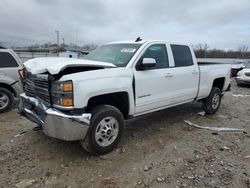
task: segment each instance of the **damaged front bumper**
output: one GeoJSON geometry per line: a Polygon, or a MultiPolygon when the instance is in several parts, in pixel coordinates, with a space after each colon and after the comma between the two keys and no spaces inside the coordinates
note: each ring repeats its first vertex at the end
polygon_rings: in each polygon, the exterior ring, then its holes
{"type": "Polygon", "coordinates": [[[56,109],[47,107],[42,101],[35,98],[27,96],[24,92],[20,96],[20,101],[18,109],[19,113],[37,124],[42,127],[43,132],[48,136],[67,141],[71,141],[84,140],[87,134],[90,122],[91,114],[87,113],[80,115],[70,115],[57,110],[56,109]]]}

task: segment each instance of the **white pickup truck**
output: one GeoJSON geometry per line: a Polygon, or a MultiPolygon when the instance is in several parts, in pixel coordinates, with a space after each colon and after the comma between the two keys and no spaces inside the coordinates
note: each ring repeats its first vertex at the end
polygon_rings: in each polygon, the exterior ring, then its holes
{"type": "Polygon", "coordinates": [[[163,41],[143,41],[133,42],[129,41],[106,44],[96,49],[82,59],[58,58],[40,58],[30,60],[24,63],[25,68],[24,79],[24,93],[21,94],[21,98],[19,106],[19,112],[40,126],[44,133],[48,136],[68,141],[74,141],[79,140],[83,147],[92,154],[98,155],[107,153],[116,147],[120,140],[123,131],[124,123],[124,119],[126,119],[182,104],[194,101],[201,101],[203,104],[203,108],[208,114],[212,114],[216,112],[220,106],[222,93],[229,89],[230,83],[230,64],[215,64],[211,63],[198,65],[194,54],[190,46],[184,44],[170,43],[163,41]]]}

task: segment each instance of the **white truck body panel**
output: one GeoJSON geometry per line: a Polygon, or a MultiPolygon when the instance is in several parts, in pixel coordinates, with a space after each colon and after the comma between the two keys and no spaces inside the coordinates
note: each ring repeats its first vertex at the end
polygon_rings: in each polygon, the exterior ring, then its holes
{"type": "Polygon", "coordinates": [[[88,105],[88,101],[93,97],[108,94],[120,92],[125,92],[128,94],[129,106],[129,115],[133,115],[135,116],[184,103],[204,98],[208,96],[211,90],[214,80],[218,78],[224,78],[225,80],[222,91],[226,90],[230,82],[230,64],[210,65],[206,65],[198,66],[196,59],[191,47],[189,47],[193,61],[193,66],[175,67],[175,64],[170,44],[178,44],[176,43],[170,43],[163,41],[149,41],[147,42],[138,42],[142,45],[136,52],[125,67],[118,67],[111,63],[102,62],[68,58],[42,58],[30,60],[24,63],[27,70],[33,74],[48,72],[53,75],[58,73],[68,67],[78,67],[82,66],[101,67],[105,69],[93,70],[69,74],[62,76],[59,81],[65,81],[72,80],[74,88],[74,108],[84,108],[88,105]],[[145,50],[152,44],[165,44],[166,46],[169,63],[169,67],[167,68],[139,71],[135,67],[137,62],[145,50]]]}
{"type": "Polygon", "coordinates": [[[134,112],[134,98],[132,94],[133,92],[132,84],[133,78],[133,74],[131,69],[123,68],[113,68],[111,69],[103,69],[91,71],[77,73],[63,76],[60,81],[74,80],[74,106],[77,108],[82,108],[87,106],[89,99],[96,96],[107,94],[111,93],[124,92],[128,93],[129,99],[129,103],[131,107],[128,114],[132,115],[134,112]]]}
{"type": "Polygon", "coordinates": [[[224,83],[223,90],[224,91],[225,91],[230,83],[230,65],[226,64],[220,64],[216,65],[203,65],[199,66],[200,70],[200,76],[199,93],[197,97],[199,100],[208,96],[211,90],[213,82],[215,78],[221,78],[225,77],[226,78],[224,83]]]}
{"type": "MultiPolygon", "coordinates": [[[[133,67],[136,83],[136,111],[135,113],[139,113],[140,114],[148,111],[156,110],[159,108],[163,108],[168,106],[172,106],[183,102],[192,101],[197,96],[198,90],[197,84],[198,86],[199,74],[198,76],[199,71],[197,65],[186,67],[174,67],[175,65],[173,55],[171,49],[170,44],[165,42],[153,41],[145,45],[141,51],[139,51],[137,56],[140,57],[144,53],[148,46],[155,44],[160,44],[162,43],[166,45],[168,55],[169,63],[170,68],[158,69],[149,70],[143,71],[136,71],[135,66],[133,67]]],[[[195,61],[195,55],[192,52],[192,56],[195,61]]]]}

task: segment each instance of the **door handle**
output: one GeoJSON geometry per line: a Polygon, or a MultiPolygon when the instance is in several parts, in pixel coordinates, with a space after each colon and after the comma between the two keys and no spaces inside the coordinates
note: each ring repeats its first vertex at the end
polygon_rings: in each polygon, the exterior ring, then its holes
{"type": "Polygon", "coordinates": [[[198,74],[198,71],[194,70],[193,69],[192,74],[198,74]]]}
{"type": "Polygon", "coordinates": [[[167,78],[170,78],[174,76],[170,73],[168,73],[164,76],[167,78]]]}

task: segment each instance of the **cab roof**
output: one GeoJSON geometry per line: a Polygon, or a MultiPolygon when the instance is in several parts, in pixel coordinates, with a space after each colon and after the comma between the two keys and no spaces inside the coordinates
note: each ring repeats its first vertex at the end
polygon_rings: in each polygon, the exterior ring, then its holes
{"type": "Polygon", "coordinates": [[[164,40],[142,40],[137,42],[132,40],[128,40],[126,41],[119,41],[108,43],[109,44],[139,44],[150,43],[163,42],[169,44],[184,45],[190,46],[188,44],[180,42],[172,42],[164,40]]]}

